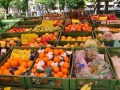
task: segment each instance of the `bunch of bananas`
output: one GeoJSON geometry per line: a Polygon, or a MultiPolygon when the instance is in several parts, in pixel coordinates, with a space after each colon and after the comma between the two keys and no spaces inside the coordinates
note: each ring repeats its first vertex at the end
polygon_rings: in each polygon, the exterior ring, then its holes
{"type": "Polygon", "coordinates": [[[91,90],[92,82],[88,83],[90,84],[86,84],[79,90],[91,90]]]}

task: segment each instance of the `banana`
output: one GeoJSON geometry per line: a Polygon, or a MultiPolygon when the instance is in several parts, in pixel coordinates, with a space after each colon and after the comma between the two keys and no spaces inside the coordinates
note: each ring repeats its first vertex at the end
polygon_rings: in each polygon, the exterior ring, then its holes
{"type": "Polygon", "coordinates": [[[88,83],[90,84],[86,84],[79,90],[91,90],[92,82],[88,83]]]}

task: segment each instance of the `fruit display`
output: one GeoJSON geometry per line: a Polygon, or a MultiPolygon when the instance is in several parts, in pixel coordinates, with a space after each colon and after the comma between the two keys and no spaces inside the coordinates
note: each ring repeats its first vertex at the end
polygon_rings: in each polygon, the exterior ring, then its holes
{"type": "Polygon", "coordinates": [[[9,33],[18,32],[16,33],[23,32],[28,32],[32,30],[32,28],[13,28],[5,32],[9,33]]]}
{"type": "Polygon", "coordinates": [[[67,36],[69,37],[63,36],[62,35],[60,40],[63,41],[82,41],[83,42],[89,39],[92,39],[92,36],[81,36],[75,37],[67,36]]]}
{"type": "Polygon", "coordinates": [[[99,15],[93,15],[89,16],[92,18],[90,19],[94,21],[98,21],[101,20],[99,21],[106,20],[118,20],[118,19],[115,14],[107,14],[101,15],[103,14],[99,15]]]}
{"type": "Polygon", "coordinates": [[[18,37],[15,37],[11,38],[5,38],[0,40],[0,47],[9,47],[10,48],[12,46],[16,46],[20,40],[18,37]]]}
{"type": "MultiPolygon", "coordinates": [[[[15,58],[11,57],[7,58],[4,62],[4,64],[3,62],[0,66],[0,74],[9,75],[16,75],[14,76],[24,75],[26,72],[27,74],[27,72],[30,68],[32,64],[34,59],[36,58],[34,57],[38,54],[36,52],[32,50],[31,53],[31,55],[27,57],[31,57],[29,58],[24,58],[24,59],[20,57],[13,57],[15,58]]],[[[23,50],[26,51],[26,49],[23,50]]]]}
{"type": "Polygon", "coordinates": [[[79,23],[77,24],[72,24],[65,27],[64,30],[68,32],[71,31],[84,31],[91,32],[92,31],[92,27],[87,23],[81,24],[83,23],[79,23]]]}
{"type": "Polygon", "coordinates": [[[62,21],[58,20],[55,21],[51,20],[42,20],[42,24],[40,25],[38,25],[31,31],[36,32],[53,32],[61,30],[61,27],[58,27],[62,25],[62,21]]]}
{"type": "Polygon", "coordinates": [[[116,40],[116,39],[120,40],[120,33],[113,33],[109,32],[105,32],[103,33],[99,33],[96,35],[97,39],[101,41],[105,41],[116,40]]]}
{"type": "Polygon", "coordinates": [[[47,33],[41,36],[37,36],[37,38],[30,39],[32,40],[27,44],[22,44],[22,47],[29,47],[27,46],[34,47],[46,46],[50,47],[55,45],[54,44],[53,42],[55,42],[55,40],[56,40],[58,36],[58,32],[56,32],[52,33],[54,34],[50,33],[51,34],[47,33]],[[52,42],[50,42],[48,41],[54,41],[51,43],[52,42]],[[52,45],[51,46],[51,44],[52,44],[52,45]]]}
{"type": "Polygon", "coordinates": [[[63,20],[64,18],[64,14],[54,13],[48,13],[44,15],[43,18],[43,19],[47,19],[58,20],[56,19],[63,20]]]}
{"type": "Polygon", "coordinates": [[[88,20],[89,19],[89,15],[88,12],[81,9],[76,9],[78,10],[74,9],[69,9],[68,14],[68,16],[67,17],[71,19],[75,19],[84,20],[88,20]]]}
{"type": "Polygon", "coordinates": [[[70,41],[72,42],[67,42],[59,41],[57,42],[57,46],[55,47],[62,48],[79,48],[77,47],[81,48],[90,46],[91,47],[95,46],[98,47],[105,47],[104,43],[100,43],[97,39],[88,39],[87,41],[83,42],[78,42],[80,41],[74,42],[70,41]]]}
{"type": "MultiPolygon", "coordinates": [[[[73,74],[74,77],[78,78],[82,77],[80,78],[93,79],[111,79],[113,78],[113,74],[111,69],[111,65],[110,67],[109,62],[107,62],[105,56],[104,58],[104,54],[107,52],[103,53],[100,53],[102,52],[98,50],[100,49],[94,48],[87,48],[80,50],[76,50],[75,53],[74,63],[73,74]],[[103,73],[104,71],[104,75],[103,73]]],[[[106,50],[102,48],[102,51],[104,51],[106,50]]]]}
{"type": "Polygon", "coordinates": [[[116,32],[120,32],[120,28],[112,28],[105,26],[100,26],[94,29],[97,31],[111,31],[116,32]]]}
{"type": "Polygon", "coordinates": [[[31,76],[47,77],[63,78],[68,78],[70,66],[70,57],[72,53],[72,51],[60,49],[58,48],[48,48],[47,46],[47,48],[39,50],[38,53],[39,51],[39,55],[38,57],[35,61],[35,63],[31,71],[31,76]]]}

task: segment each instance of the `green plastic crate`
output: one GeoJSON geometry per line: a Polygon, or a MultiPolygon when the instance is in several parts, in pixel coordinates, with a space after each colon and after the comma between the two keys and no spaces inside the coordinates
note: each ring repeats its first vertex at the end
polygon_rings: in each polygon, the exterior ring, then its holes
{"type": "MultiPolygon", "coordinates": [[[[9,47],[5,48],[7,49],[6,55],[5,53],[4,55],[0,57],[0,62],[4,60],[10,52],[10,48],[11,48],[13,47],[9,47]]],[[[14,36],[4,35],[3,32],[0,36],[0,40],[4,39],[5,38],[11,38],[16,36],[14,36]]],[[[18,46],[20,42],[21,41],[14,41],[16,42],[16,46],[18,46]]],[[[0,51],[2,48],[3,47],[0,47],[0,51]]]]}
{"type": "MultiPolygon", "coordinates": [[[[27,85],[27,87],[32,88],[45,88],[45,90],[51,89],[54,90],[69,90],[69,86],[70,88],[69,83],[69,77],[71,69],[71,66],[69,70],[68,78],[61,78],[47,77],[32,76],[30,76],[31,70],[30,71],[25,77],[27,85]]],[[[72,55],[70,55],[70,64],[72,64],[71,61],[72,63],[71,59],[72,61],[72,55]]],[[[71,51],[73,49],[69,48],[67,48],[63,50],[67,50],[71,51]]],[[[47,47],[41,47],[41,49],[45,49],[47,47]]],[[[56,47],[52,47],[53,49],[56,47]]],[[[33,63],[32,67],[34,65],[33,63]]],[[[60,49],[59,47],[58,49],[60,49]]]]}
{"type": "MultiPolygon", "coordinates": [[[[112,47],[114,46],[114,40],[107,41],[105,40],[100,40],[97,38],[97,34],[102,33],[100,34],[104,34],[104,32],[102,31],[94,31],[95,38],[96,38],[101,42],[99,43],[104,43],[105,46],[112,47]]],[[[110,33],[114,33],[116,32],[112,32],[110,33]]]]}
{"type": "MultiPolygon", "coordinates": [[[[17,87],[15,86],[20,87],[27,88],[26,80],[25,79],[25,75],[18,76],[16,75],[5,75],[1,74],[0,77],[0,85],[5,86],[12,86],[10,87],[14,86],[17,87]]],[[[21,50],[25,49],[29,49],[37,51],[39,48],[31,48],[27,47],[29,48],[25,47],[12,47],[14,48],[10,49],[12,51],[8,54],[10,55],[6,55],[8,56],[4,59],[5,60],[1,62],[0,65],[0,66],[4,64],[10,56],[12,52],[13,49],[21,49],[21,50]]],[[[35,60],[36,58],[36,57],[38,53],[36,53],[35,60]]],[[[32,67],[29,68],[29,69],[30,70],[32,67]]],[[[33,62],[34,62],[34,61],[33,60],[33,62]]]]}
{"type": "Polygon", "coordinates": [[[37,17],[29,17],[23,18],[23,21],[32,21],[32,19],[40,19],[38,21],[42,20],[42,17],[35,16],[37,17]]]}
{"type": "Polygon", "coordinates": [[[37,25],[41,23],[41,21],[21,21],[17,22],[15,26],[19,26],[30,25],[37,25]]]}
{"type": "Polygon", "coordinates": [[[116,85],[115,88],[115,90],[120,90],[120,85],[116,85]]]}
{"type": "Polygon", "coordinates": [[[120,85],[120,78],[119,80],[114,66],[111,58],[112,56],[117,55],[119,58],[120,56],[120,47],[112,47],[114,48],[110,47],[112,48],[107,48],[109,58],[112,66],[117,77],[118,81],[117,80],[117,85],[120,85]]]}
{"type": "MultiPolygon", "coordinates": [[[[70,84],[70,90],[74,90],[79,89],[85,84],[92,82],[93,82],[92,89],[93,90],[114,90],[115,88],[115,86],[117,82],[116,77],[111,66],[111,70],[114,77],[114,79],[88,79],[90,78],[84,79],[80,78],[76,78],[72,76],[73,74],[73,67],[74,63],[73,63],[72,67],[71,71],[72,69],[71,73],[70,84]]],[[[98,49],[100,53],[105,55],[105,60],[110,64],[107,54],[107,53],[105,48],[98,48],[98,49]]],[[[84,48],[75,48],[74,51],[78,50],[82,50],[84,48]]],[[[74,59],[73,60],[74,62],[74,59]]]]}

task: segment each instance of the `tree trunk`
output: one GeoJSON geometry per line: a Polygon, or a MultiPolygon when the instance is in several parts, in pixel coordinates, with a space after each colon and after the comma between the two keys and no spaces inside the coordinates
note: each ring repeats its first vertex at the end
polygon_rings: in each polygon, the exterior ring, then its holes
{"type": "Polygon", "coordinates": [[[47,6],[45,6],[45,8],[47,12],[48,14],[49,12],[47,6]]]}
{"type": "Polygon", "coordinates": [[[5,9],[5,19],[7,19],[8,9],[5,9]]]}
{"type": "Polygon", "coordinates": [[[105,14],[108,14],[108,7],[109,1],[107,0],[105,0],[105,14]]]}
{"type": "Polygon", "coordinates": [[[97,14],[100,14],[100,0],[97,0],[97,14]]]}
{"type": "Polygon", "coordinates": [[[25,0],[26,6],[26,17],[28,17],[28,0],[25,0]]]}

